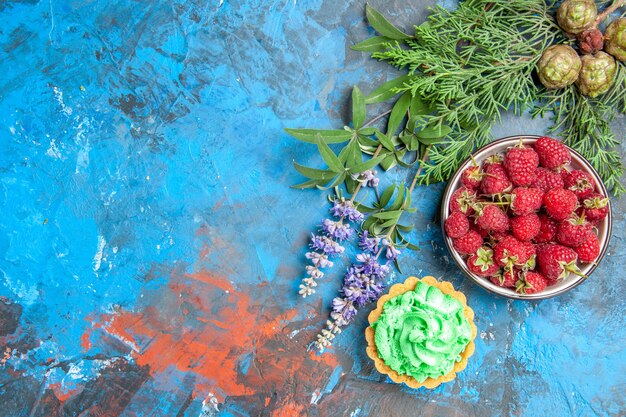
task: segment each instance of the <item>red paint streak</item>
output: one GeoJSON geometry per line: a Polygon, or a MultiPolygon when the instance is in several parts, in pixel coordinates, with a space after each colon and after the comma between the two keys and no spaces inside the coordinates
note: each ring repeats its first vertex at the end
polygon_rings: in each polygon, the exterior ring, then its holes
{"type": "Polygon", "coordinates": [[[302,416],[307,415],[303,412],[305,411],[303,406],[293,403],[288,403],[281,407],[277,408],[271,413],[271,417],[285,417],[302,416]]]}
{"type": "MultiPolygon", "coordinates": [[[[149,365],[152,375],[164,372],[167,368],[172,367],[184,372],[190,371],[205,378],[206,383],[197,381],[196,395],[204,398],[211,392],[217,397],[246,395],[261,393],[264,398],[277,389],[289,386],[289,381],[302,380],[312,384],[324,385],[328,376],[339,361],[331,354],[320,356],[306,352],[305,348],[287,337],[288,332],[284,330],[285,324],[296,316],[297,310],[281,311],[258,298],[260,289],[255,287],[244,292],[236,291],[228,280],[203,272],[172,277],[168,285],[155,294],[151,293],[152,303],[141,312],[122,312],[103,318],[100,322],[107,323],[105,331],[140,349],[135,354],[135,359],[139,365],[149,365]],[[246,374],[241,373],[241,361],[245,358],[252,361],[246,374]]],[[[289,405],[284,410],[294,410],[289,405]]],[[[280,415],[301,415],[288,413],[280,415]]]]}
{"type": "Polygon", "coordinates": [[[76,394],[83,389],[82,388],[68,389],[67,390],[63,387],[61,383],[53,383],[48,386],[54,393],[57,399],[62,403],[63,403],[76,394]]]}
{"type": "Polygon", "coordinates": [[[90,338],[91,329],[87,329],[83,334],[81,337],[81,347],[86,351],[87,351],[92,348],[92,344],[90,338]]]}

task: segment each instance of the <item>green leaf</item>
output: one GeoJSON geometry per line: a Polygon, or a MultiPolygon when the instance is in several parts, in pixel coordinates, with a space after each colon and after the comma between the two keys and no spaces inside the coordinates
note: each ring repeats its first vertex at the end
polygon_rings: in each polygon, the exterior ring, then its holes
{"type": "Polygon", "coordinates": [[[390,154],[385,157],[385,158],[380,164],[381,168],[385,171],[387,171],[397,165],[397,160],[395,154],[390,154]]]}
{"type": "Polygon", "coordinates": [[[349,194],[353,194],[356,190],[356,189],[358,182],[351,177],[352,176],[347,176],[345,180],[345,183],[346,189],[349,194]]]}
{"type": "Polygon", "coordinates": [[[378,207],[383,208],[388,204],[396,189],[396,185],[389,185],[382,194],[378,203],[378,207]]]}
{"type": "Polygon", "coordinates": [[[372,127],[367,127],[359,129],[358,133],[362,135],[369,136],[375,134],[375,133],[377,130],[376,128],[372,127]]]}
{"type": "Polygon", "coordinates": [[[318,135],[328,144],[339,143],[347,141],[353,136],[353,132],[342,130],[330,130],[308,129],[294,129],[286,128],[285,131],[297,139],[304,142],[316,144],[318,135]]]}
{"type": "Polygon", "coordinates": [[[370,207],[360,203],[354,203],[356,208],[362,213],[367,214],[375,212],[377,209],[370,207]]]}
{"type": "Polygon", "coordinates": [[[356,130],[360,129],[365,121],[366,113],[366,106],[364,98],[362,93],[358,87],[354,86],[352,94],[352,105],[353,125],[356,130]]]}
{"type": "Polygon", "coordinates": [[[412,225],[410,226],[406,226],[399,224],[398,223],[396,227],[400,230],[404,232],[410,232],[415,227],[412,225]]]}
{"type": "Polygon", "coordinates": [[[346,174],[347,175],[345,172],[335,177],[333,181],[328,185],[324,187],[317,187],[325,190],[327,189],[330,189],[343,183],[346,178],[346,174]]]}
{"type": "Polygon", "coordinates": [[[388,121],[387,130],[387,135],[393,135],[397,131],[400,124],[405,117],[408,109],[411,103],[411,91],[407,91],[402,94],[393,107],[388,121]]]}
{"type": "Polygon", "coordinates": [[[316,169],[304,166],[294,162],[294,166],[298,172],[305,176],[305,177],[310,178],[316,180],[326,180],[325,182],[330,181],[336,174],[335,172],[328,170],[324,170],[316,169]]]}
{"type": "Polygon", "coordinates": [[[428,104],[424,102],[419,94],[415,94],[411,99],[410,108],[410,112],[411,116],[416,115],[414,116],[430,114],[432,110],[428,104]]]}
{"type": "Polygon", "coordinates": [[[391,24],[383,15],[366,3],[366,13],[367,19],[370,24],[376,31],[382,35],[392,39],[398,40],[402,40],[407,39],[412,37],[404,33],[391,24]]]}
{"type": "Polygon", "coordinates": [[[296,189],[301,189],[314,188],[319,185],[320,185],[319,180],[309,180],[307,181],[299,184],[293,185],[290,187],[296,189]]]}
{"type": "Polygon", "coordinates": [[[371,231],[371,227],[376,223],[376,219],[374,217],[370,216],[366,218],[362,225],[362,229],[365,230],[371,231]]]}
{"type": "Polygon", "coordinates": [[[403,274],[403,271],[400,266],[400,262],[399,264],[397,257],[395,260],[394,258],[394,264],[396,268],[400,274],[403,274]]]}
{"type": "Polygon", "coordinates": [[[340,173],[346,170],[343,165],[339,159],[326,143],[322,139],[318,134],[318,150],[324,160],[327,164],[330,169],[336,173],[340,173]]]}
{"type": "Polygon", "coordinates": [[[411,250],[419,250],[421,249],[417,246],[409,242],[407,242],[407,248],[411,250]]]}
{"type": "Polygon", "coordinates": [[[346,165],[345,163],[346,168],[352,167],[362,162],[362,156],[361,151],[359,145],[357,141],[353,141],[347,146],[346,161],[346,165]]]}
{"type": "Polygon", "coordinates": [[[402,207],[404,203],[404,198],[406,190],[406,189],[403,183],[399,188],[399,190],[397,195],[393,203],[389,208],[389,210],[400,210],[402,207]]]}
{"type": "MultiPolygon", "coordinates": [[[[453,129],[446,125],[439,125],[441,126],[429,127],[421,130],[416,134],[419,139],[424,143],[422,140],[426,140],[437,139],[442,138],[449,134],[453,129]]],[[[429,144],[431,143],[426,143],[429,144]]]]}
{"type": "Polygon", "coordinates": [[[379,131],[376,131],[376,136],[379,141],[384,147],[390,151],[394,151],[395,147],[391,140],[388,136],[379,131]]]}
{"type": "Polygon", "coordinates": [[[358,51],[367,52],[379,52],[383,51],[387,49],[386,45],[393,41],[392,39],[384,36],[374,36],[351,47],[351,49],[358,51]]]}
{"type": "Polygon", "coordinates": [[[375,158],[372,158],[366,161],[356,165],[351,168],[350,171],[353,174],[355,174],[363,172],[368,170],[371,169],[379,164],[385,157],[385,155],[380,155],[375,158]]]}
{"type": "Polygon", "coordinates": [[[392,211],[385,211],[372,214],[371,216],[378,219],[388,220],[389,219],[395,219],[399,218],[402,213],[402,210],[394,210],[392,211]]]}
{"type": "Polygon", "coordinates": [[[373,140],[367,136],[362,135],[358,135],[358,139],[360,144],[364,146],[369,146],[374,148],[375,149],[377,148],[379,144],[377,141],[373,140]]]}
{"type": "Polygon", "coordinates": [[[409,75],[404,75],[386,82],[377,88],[367,96],[365,98],[365,103],[368,104],[383,102],[393,97],[399,93],[396,89],[402,86],[410,81],[412,77],[409,75]]]}

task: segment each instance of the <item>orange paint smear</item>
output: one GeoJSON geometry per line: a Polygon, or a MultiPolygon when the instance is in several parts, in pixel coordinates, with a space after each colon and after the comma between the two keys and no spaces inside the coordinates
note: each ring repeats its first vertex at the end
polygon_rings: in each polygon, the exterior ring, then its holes
{"type": "Polygon", "coordinates": [[[82,390],[78,388],[66,390],[64,389],[61,383],[53,383],[48,386],[54,393],[57,399],[62,403],[63,403],[76,394],[82,390]]]}

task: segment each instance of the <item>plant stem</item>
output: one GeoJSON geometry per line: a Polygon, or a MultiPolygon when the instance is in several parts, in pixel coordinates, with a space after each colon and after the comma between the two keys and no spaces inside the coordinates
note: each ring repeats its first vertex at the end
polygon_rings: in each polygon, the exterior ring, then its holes
{"type": "Polygon", "coordinates": [[[626,0],[615,0],[613,3],[600,14],[597,17],[595,21],[595,25],[596,27],[603,21],[611,14],[619,8],[625,5],[626,4],[626,0]]]}
{"type": "MultiPolygon", "coordinates": [[[[388,110],[364,123],[363,126],[364,127],[371,125],[385,116],[391,113],[392,110],[388,110]]],[[[350,202],[353,203],[356,197],[362,186],[362,182],[359,182],[355,190],[350,199],[350,202]]],[[[376,158],[379,154],[382,149],[382,144],[379,144],[375,152],[372,156],[372,158],[376,158]]]]}

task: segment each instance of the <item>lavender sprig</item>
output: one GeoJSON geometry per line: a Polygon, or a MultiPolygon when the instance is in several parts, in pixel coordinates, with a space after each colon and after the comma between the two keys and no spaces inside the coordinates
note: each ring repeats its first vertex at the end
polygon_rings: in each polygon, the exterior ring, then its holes
{"type": "Polygon", "coordinates": [[[316,348],[321,351],[330,346],[335,336],[341,332],[341,328],[347,326],[357,314],[358,309],[378,299],[385,287],[384,281],[390,270],[390,265],[400,252],[390,240],[373,237],[369,237],[368,231],[364,231],[359,240],[359,247],[363,251],[356,256],[357,262],[349,267],[344,277],[344,282],[340,297],[334,298],[332,302],[332,310],[330,314],[330,319],[326,323],[326,327],[318,334],[315,343],[316,348]],[[386,261],[383,265],[377,260],[384,249],[386,253],[386,261]]]}
{"type": "Polygon", "coordinates": [[[309,246],[313,250],[305,254],[306,258],[311,261],[311,265],[306,265],[307,276],[303,278],[299,288],[299,293],[302,297],[306,297],[315,293],[315,288],[317,284],[316,280],[322,278],[325,274],[320,270],[323,268],[330,268],[335,264],[328,259],[333,256],[342,254],[346,249],[339,243],[353,237],[354,230],[349,223],[355,223],[363,221],[364,215],[358,211],[351,200],[346,200],[343,198],[338,198],[334,200],[333,205],[330,210],[332,216],[338,220],[327,218],[322,221],[321,228],[322,235],[312,234],[309,246]]]}

